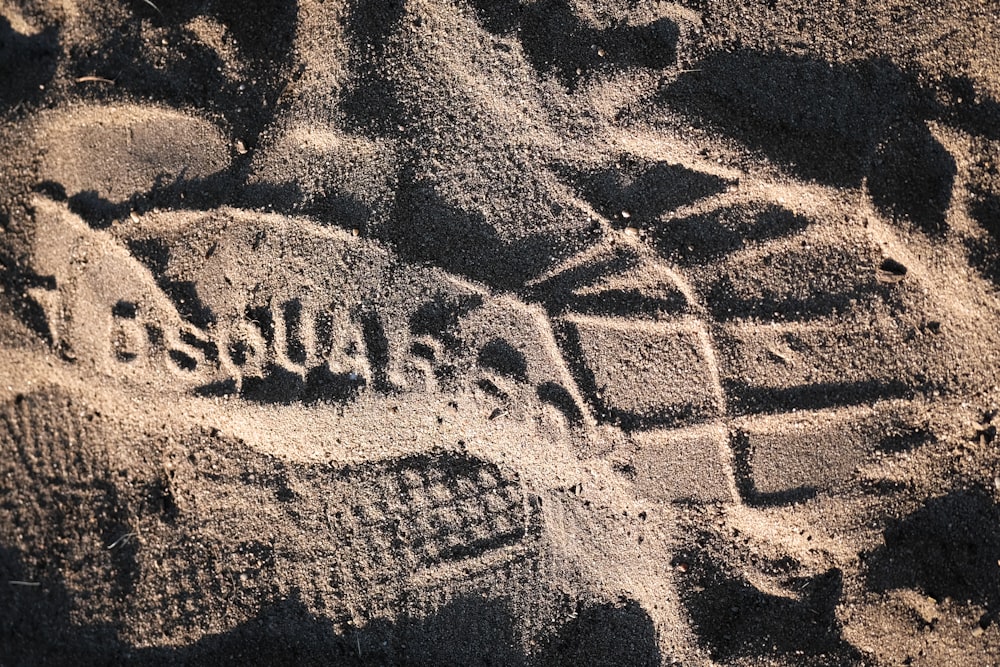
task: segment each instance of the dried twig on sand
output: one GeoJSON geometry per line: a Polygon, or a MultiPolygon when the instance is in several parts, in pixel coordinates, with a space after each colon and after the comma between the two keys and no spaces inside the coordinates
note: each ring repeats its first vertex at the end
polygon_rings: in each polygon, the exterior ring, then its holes
{"type": "Polygon", "coordinates": [[[156,4],[155,4],[150,0],[142,0],[143,2],[151,7],[158,13],[162,16],[163,14],[156,4]]]}
{"type": "Polygon", "coordinates": [[[113,85],[115,81],[107,78],[96,76],[82,76],[75,79],[76,83],[92,82],[105,83],[113,85]]]}

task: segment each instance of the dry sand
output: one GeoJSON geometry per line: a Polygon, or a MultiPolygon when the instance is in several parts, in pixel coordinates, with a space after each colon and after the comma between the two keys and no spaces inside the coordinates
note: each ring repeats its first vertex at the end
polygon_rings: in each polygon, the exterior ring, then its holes
{"type": "Polygon", "coordinates": [[[1000,23],[997,2],[531,0],[0,0],[0,665],[68,664],[593,665],[1000,665],[1000,23]]]}

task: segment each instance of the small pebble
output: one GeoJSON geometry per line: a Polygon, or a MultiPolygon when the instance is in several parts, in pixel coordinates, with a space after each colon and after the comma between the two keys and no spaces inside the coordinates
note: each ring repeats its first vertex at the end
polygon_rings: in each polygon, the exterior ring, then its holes
{"type": "Polygon", "coordinates": [[[240,155],[244,155],[248,152],[246,146],[242,140],[236,139],[235,146],[236,150],[240,155]]]}
{"type": "Polygon", "coordinates": [[[626,219],[630,218],[631,216],[630,212],[627,210],[622,210],[621,212],[621,216],[626,219]]]}
{"type": "Polygon", "coordinates": [[[876,280],[881,283],[892,284],[901,282],[905,277],[907,273],[907,268],[899,262],[890,258],[886,258],[876,270],[876,280]]]}

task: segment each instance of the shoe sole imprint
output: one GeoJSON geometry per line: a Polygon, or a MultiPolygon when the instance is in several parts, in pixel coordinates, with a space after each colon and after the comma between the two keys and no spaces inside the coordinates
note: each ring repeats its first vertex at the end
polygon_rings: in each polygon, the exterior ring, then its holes
{"type": "MultiPolygon", "coordinates": [[[[111,568],[128,581],[129,593],[144,586],[180,600],[193,596],[200,571],[222,565],[234,580],[253,572],[256,580],[243,587],[265,589],[277,556],[293,573],[281,586],[311,591],[335,609],[346,598],[386,602],[409,582],[420,587],[437,585],[436,569],[451,572],[450,563],[462,566],[447,578],[472,580],[536,557],[541,529],[540,500],[526,492],[516,475],[474,455],[455,452],[425,453],[338,467],[325,464],[286,464],[257,453],[238,442],[194,435],[167,449],[148,441],[143,449],[163,456],[161,467],[133,468],[125,486],[117,486],[118,477],[109,473],[113,448],[102,449],[101,427],[86,426],[95,413],[82,400],[60,390],[21,395],[0,405],[0,439],[5,477],[29,481],[28,488],[11,489],[4,495],[42,497],[42,517],[21,517],[19,507],[34,507],[32,502],[5,502],[0,517],[44,531],[59,524],[59,540],[72,539],[75,549],[90,554],[69,580],[82,587],[97,585],[108,576],[93,568],[111,568]],[[191,573],[181,581],[160,581],[162,569],[191,573]],[[235,513],[227,498],[243,496],[252,506],[235,513]]],[[[45,562],[46,554],[64,547],[29,541],[27,551],[45,562]]],[[[216,600],[195,593],[206,612],[217,612],[232,592],[216,600]]],[[[351,611],[340,605],[338,614],[351,611]]]]}
{"type": "MultiPolygon", "coordinates": [[[[599,439],[595,425],[615,425],[628,434],[657,431],[665,453],[687,441],[696,455],[716,457],[710,468],[724,479],[703,479],[711,500],[760,500],[741,479],[764,465],[762,455],[750,458],[745,434],[757,431],[737,424],[761,417],[774,429],[797,433],[802,410],[822,421],[830,410],[851,414],[851,405],[884,406],[883,425],[897,427],[901,412],[891,405],[914,398],[914,388],[893,374],[925,375],[917,355],[896,354],[896,365],[883,373],[878,363],[888,345],[914,348],[891,318],[907,300],[917,301],[917,289],[878,283],[875,269],[882,251],[862,233],[852,254],[842,254],[836,273],[857,269],[842,290],[820,283],[799,265],[801,246],[821,242],[818,219],[807,216],[787,230],[784,208],[760,210],[755,196],[726,193],[710,196],[674,216],[700,216],[719,225],[766,225],[774,215],[784,232],[691,267],[688,280],[659,257],[655,239],[618,231],[619,246],[583,252],[527,285],[523,296],[498,295],[436,268],[407,265],[378,243],[299,219],[222,209],[212,212],[151,214],[116,234],[93,230],[59,205],[39,198],[40,238],[75,238],[76,248],[109,248],[98,262],[79,264],[58,241],[36,249],[36,272],[55,276],[56,289],[33,288],[32,295],[48,313],[56,347],[112,371],[169,367],[181,386],[200,395],[233,394],[264,402],[323,401],[349,402],[365,390],[383,394],[477,385],[509,406],[548,404],[560,411],[569,425],[599,439]],[[833,329],[854,339],[861,364],[849,374],[824,373],[824,342],[833,329]],[[733,281],[742,271],[765,264],[794,278],[782,294],[733,281]],[[156,276],[133,256],[145,243],[164,256],[156,276]],[[393,297],[392,290],[420,283],[431,297],[415,304],[393,297]],[[519,340],[489,339],[488,326],[507,321],[519,340]],[[178,314],[176,285],[185,285],[187,318],[178,314]],[[717,293],[736,310],[702,300],[717,293]],[[827,304],[852,303],[843,313],[827,304]],[[787,428],[775,414],[789,414],[787,428]],[[702,428],[697,439],[684,434],[702,428]]],[[[875,451],[879,442],[860,437],[851,451],[875,451]]],[[[825,460],[801,449],[797,464],[825,460]]],[[[689,497],[677,489],[673,499],[689,497]]]]}
{"type": "MultiPolygon", "coordinates": [[[[119,235],[92,231],[50,202],[37,208],[56,223],[40,238],[77,240],[36,251],[36,272],[55,276],[56,289],[32,288],[31,295],[47,314],[55,347],[66,356],[142,382],[151,370],[170,369],[170,382],[197,395],[238,394],[252,402],[347,401],[365,392],[385,394],[476,386],[509,405],[555,406],[571,427],[597,439],[606,425],[624,431],[624,443],[607,456],[638,493],[663,501],[690,499],[770,504],[797,500],[848,478],[875,450],[917,446],[925,440],[912,398],[951,369],[923,367],[919,346],[894,321],[908,301],[924,312],[916,289],[875,284],[884,239],[863,238],[850,252],[827,248],[839,287],[820,281],[796,245],[823,241],[810,230],[819,222],[777,207],[781,221],[737,215],[742,226],[771,225],[779,232],[736,233],[733,248],[707,255],[654,228],[690,231],[702,223],[727,227],[726,216],[749,200],[723,192],[660,216],[640,237],[613,218],[615,209],[594,204],[592,213],[626,250],[603,257],[583,252],[513,295],[496,295],[440,270],[405,265],[379,244],[312,227],[298,236],[316,240],[306,251],[279,241],[290,233],[284,218],[228,211],[155,215],[119,235]],[[522,340],[480,341],[476,317],[501,310],[523,334],[522,340]],[[399,304],[375,288],[397,280],[429,284],[439,295],[423,304],[399,304]],[[136,260],[138,242],[164,240],[170,261],[152,274],[136,260]],[[261,271],[242,281],[214,284],[212,262],[256,263],[261,271]],[[831,330],[854,340],[859,362],[848,371],[827,352],[831,330]],[[661,277],[658,285],[635,291],[614,279],[636,266],[661,277]],[[751,268],[785,274],[790,289],[783,291],[750,283],[751,268]],[[203,237],[176,231],[206,218],[234,222],[237,232],[211,227],[203,237]],[[89,245],[108,252],[99,261],[82,263],[67,249],[89,245]],[[702,461],[703,475],[685,479],[692,461],[702,461]],[[302,278],[312,265],[337,280],[335,286],[314,273],[302,278]],[[275,269],[276,259],[290,256],[299,266],[275,269]],[[891,347],[892,364],[879,365],[891,347]],[[861,267],[849,281],[851,264],[861,267]]],[[[418,456],[342,469],[347,491],[321,513],[340,507],[327,522],[362,545],[349,560],[377,551],[402,554],[396,566],[411,572],[431,562],[460,560],[512,548],[525,536],[512,523],[490,524],[466,496],[435,485],[432,462],[418,456]],[[399,521],[421,521],[389,503],[412,480],[415,504],[447,496],[415,533],[398,531],[399,521]],[[370,502],[350,490],[368,486],[376,498],[370,502]]],[[[524,496],[501,484],[503,491],[485,493],[495,505],[513,511],[524,496]]],[[[750,191],[761,184],[739,175],[750,191]]],[[[448,467],[477,466],[455,460],[448,467]]]]}
{"type": "MultiPolygon", "coordinates": [[[[631,159],[641,152],[657,166],[635,176],[614,173],[618,164],[591,174],[578,189],[605,232],[625,251],[590,257],[586,252],[510,295],[497,295],[442,272],[403,266],[376,244],[364,243],[363,262],[379,264],[377,271],[324,263],[347,253],[351,239],[327,234],[326,248],[298,253],[303,265],[319,264],[343,283],[380,285],[409,272],[410,280],[428,282],[442,296],[421,314],[361,289],[337,302],[331,296],[342,289],[292,272],[235,285],[210,285],[212,270],[199,275],[198,263],[219,261],[227,251],[221,234],[200,245],[196,233],[168,245],[175,256],[152,275],[122,248],[172,235],[173,223],[191,216],[175,212],[161,217],[163,229],[124,237],[106,258],[75,266],[70,251],[44,261],[57,289],[32,288],[31,295],[48,315],[56,350],[113,376],[142,382],[151,377],[199,395],[239,394],[250,402],[351,401],[365,393],[432,392],[472,386],[494,397],[502,410],[550,405],[562,414],[570,428],[595,441],[611,430],[614,447],[597,447],[637,492],[662,502],[685,499],[781,504],[811,495],[852,476],[874,451],[918,446],[931,436],[919,424],[923,389],[947,387],[952,368],[922,363],[921,327],[905,311],[940,317],[910,288],[880,286],[875,275],[886,244],[864,235],[849,249],[826,247],[824,267],[795,245],[823,242],[810,232],[820,221],[778,205],[780,188],[760,195],[773,212],[762,216],[740,193],[716,193],[739,178],[741,191],[773,185],[691,157],[704,147],[673,138],[635,136],[634,126],[621,130],[617,149],[631,159]],[[477,340],[476,318],[500,301],[521,340],[477,340]],[[831,332],[854,343],[854,365],[833,357],[831,332]],[[632,267],[659,276],[659,284],[616,281],[632,267]],[[754,284],[745,275],[783,275],[791,289],[754,284]],[[624,229],[618,212],[631,209],[631,223],[642,230],[624,229]],[[598,201],[610,187],[630,196],[598,201]],[[702,246],[704,227],[721,233],[702,246]],[[671,185],[659,191],[644,186],[671,179],[671,185]]],[[[359,549],[341,548],[348,563],[378,551],[402,554],[386,571],[411,570],[438,561],[462,562],[518,547],[525,537],[513,526],[531,519],[496,524],[481,520],[488,507],[438,483],[434,460],[421,455],[314,473],[338,490],[314,513],[340,534],[354,535],[359,549]],[[427,517],[391,505],[396,493],[411,488],[415,506],[428,502],[427,517]]],[[[484,27],[493,41],[537,71],[531,86],[553,76],[569,89],[601,83],[583,69],[603,70],[602,77],[624,65],[665,72],[667,94],[684,107],[685,81],[669,82],[681,36],[701,21],[697,14],[668,4],[634,24],[597,29],[562,3],[542,18],[576,27],[555,41],[475,1],[464,28],[484,27]],[[602,52],[579,56],[593,42],[602,52]]],[[[764,82],[767,74],[820,74],[807,89],[850,100],[858,81],[817,61],[800,68],[781,56],[708,58],[693,88],[737,104],[757,97],[720,90],[714,76],[737,71],[745,88],[764,82]]],[[[346,31],[370,56],[354,64],[355,86],[376,78],[392,143],[393,77],[379,70],[394,25],[366,26],[348,9],[346,31]]],[[[68,172],[48,165],[56,179],[85,192],[79,155],[94,155],[81,136],[116,140],[103,128],[88,127],[58,137],[60,144],[82,141],[68,172]]],[[[336,130],[318,141],[321,163],[354,165],[358,148],[373,148],[336,130]]],[[[221,134],[168,112],[151,114],[156,121],[215,144],[201,156],[226,154],[221,134]]],[[[286,253],[253,228],[252,239],[225,261],[236,261],[241,253],[267,268],[286,253]]],[[[749,121],[781,124],[810,103],[808,95],[750,112],[749,121]]],[[[491,503],[513,513],[524,493],[505,482],[480,491],[491,503]]],[[[483,462],[449,458],[441,467],[463,471],[456,481],[482,477],[483,462]]],[[[810,116],[807,130],[855,141],[832,120],[810,116]]],[[[169,167],[186,170],[190,151],[156,151],[169,167]]],[[[289,138],[294,157],[326,127],[289,138]]],[[[345,581],[378,571],[374,562],[343,571],[345,581]]],[[[95,247],[115,247],[84,230],[64,250],[96,239],[95,247]]],[[[160,179],[159,169],[150,172],[147,160],[129,168],[147,180],[160,179]]],[[[417,64],[435,69],[434,56],[414,49],[417,64]]],[[[212,172],[212,159],[195,166],[194,177],[212,172]]],[[[291,180],[306,189],[324,173],[291,180]]],[[[460,109],[462,92],[440,89],[460,109]]],[[[869,118],[862,103],[848,118],[869,118]]],[[[118,164],[118,150],[97,163],[118,164]]],[[[861,132],[862,143],[887,129],[861,132]]],[[[292,160],[277,160],[283,179],[292,160]]],[[[304,62],[311,62],[308,45],[298,51],[304,62]]],[[[313,193],[324,197],[332,178],[313,193]]]]}
{"type": "Polygon", "coordinates": [[[211,527],[208,540],[225,536],[225,550],[239,550],[242,543],[271,544],[275,555],[292,564],[294,584],[328,598],[327,605],[339,606],[341,596],[378,605],[411,585],[429,585],[460,564],[459,578],[472,580],[484,573],[500,570],[537,555],[541,527],[540,502],[526,491],[514,474],[476,456],[452,452],[419,454],[337,467],[321,464],[271,464],[242,447],[215,441],[190,445],[200,461],[196,469],[179,470],[172,482],[181,501],[194,503],[198,522],[211,527]],[[230,515],[225,498],[245,495],[250,482],[260,507],[255,517],[230,515]],[[313,581],[327,582],[317,589],[313,581]]]}
{"type": "MultiPolygon", "coordinates": [[[[921,295],[920,283],[929,273],[909,261],[910,277],[902,283],[880,283],[878,270],[888,251],[899,249],[875,212],[860,207],[875,229],[850,224],[851,247],[831,246],[822,233],[823,221],[843,219],[833,191],[816,186],[781,183],[688,160],[678,148],[679,173],[702,172],[714,177],[697,200],[630,227],[602,202],[572,201],[599,223],[607,242],[568,258],[512,293],[497,293],[434,266],[407,262],[382,243],[299,218],[226,209],[154,213],[104,231],[93,230],[60,205],[38,198],[35,217],[41,224],[32,269],[54,279],[55,289],[33,288],[31,295],[47,314],[56,349],[107,374],[143,382],[156,372],[182,391],[206,396],[236,394],[253,403],[353,402],[356,398],[473,390],[515,416],[557,412],[585,455],[604,458],[637,496],[658,502],[693,501],[769,505],[793,502],[838,487],[879,450],[918,446],[931,436],[920,427],[918,396],[925,385],[949,375],[950,369],[924,367],[926,345],[905,312],[934,312],[938,305],[921,295]],[[848,369],[830,353],[831,332],[853,341],[857,361],[848,369]],[[776,191],[812,208],[803,212],[784,208],[776,191]],[[413,302],[395,295],[417,284],[427,297],[413,302]],[[817,272],[809,247],[822,246],[827,265],[817,272]],[[748,282],[746,275],[780,276],[785,284],[748,282]],[[731,243],[700,243],[705,228],[731,243]],[[95,261],[79,261],[93,247],[95,261]]],[[[461,495],[421,515],[390,508],[390,497],[428,461],[418,457],[370,464],[386,481],[384,488],[360,468],[351,468],[344,489],[370,488],[375,500],[347,492],[314,512],[326,528],[296,519],[299,529],[352,537],[354,544],[324,551],[337,587],[392,588],[395,581],[451,565],[499,568],[531,551],[519,526],[541,525],[532,509],[497,524],[480,520],[483,510],[461,495]]],[[[483,494],[506,512],[526,502],[521,491],[483,494]]]]}
{"type": "Polygon", "coordinates": [[[362,573],[374,573],[376,582],[387,583],[397,577],[397,573],[414,574],[432,565],[480,558],[490,554],[513,558],[528,547],[524,542],[537,537],[540,519],[537,502],[528,496],[517,481],[490,463],[474,457],[451,454],[419,455],[343,468],[334,474],[336,491],[327,500],[325,515],[335,530],[349,545],[341,563],[352,578],[362,573]]]}
{"type": "MultiPolygon", "coordinates": [[[[526,393],[511,380],[510,366],[477,370],[473,382],[493,394],[552,405],[576,426],[616,425],[631,433],[718,426],[733,433],[717,444],[734,493],[738,470],[755,464],[730,460],[750,453],[745,434],[760,431],[735,424],[765,414],[769,428],[779,428],[774,413],[812,411],[821,422],[828,411],[911,399],[925,370],[917,361],[886,374],[857,372],[846,379],[823,376],[823,330],[851,327],[851,313],[882,318],[874,327],[885,340],[875,346],[863,325],[852,331],[869,364],[878,365],[881,350],[901,342],[886,317],[887,289],[869,278],[837,293],[818,281],[798,280],[798,291],[769,295],[741,278],[748,266],[775,259],[774,269],[795,278],[793,243],[808,241],[810,220],[779,205],[778,222],[731,215],[755,191],[769,205],[781,204],[781,191],[791,189],[799,202],[833,197],[821,187],[769,182],[755,174],[736,173],[698,156],[700,140],[630,128],[610,129],[610,151],[627,156],[621,171],[567,168],[586,209],[639,258],[657,265],[669,293],[622,301],[623,291],[610,285],[572,284],[589,259],[579,256],[509,300],[530,332],[525,337],[548,361],[532,365],[526,393]],[[722,231],[712,253],[696,246],[704,224],[722,231]],[[633,207],[631,223],[645,228],[645,241],[623,233],[625,207],[633,207]],[[629,382],[657,388],[661,398],[654,401],[638,396],[629,382]],[[761,361],[779,382],[771,383],[749,367],[761,361]],[[636,321],[635,312],[654,313],[655,327],[636,321]],[[673,183],[660,193],[644,187],[665,178],[673,183]],[[760,344],[764,322],[772,344],[760,344]],[[650,352],[649,359],[636,359],[637,348],[650,352]],[[639,158],[654,165],[643,172],[639,158]]],[[[433,390],[456,382],[455,373],[481,360],[454,359],[455,331],[407,332],[397,321],[413,314],[384,300],[371,306],[359,290],[343,304],[322,303],[332,293],[329,284],[301,284],[284,294],[277,283],[214,285],[198,278],[198,262],[222,261],[226,245],[185,239],[190,258],[174,258],[153,277],[110,238],[70,222],[49,203],[39,202],[41,216],[60,220],[37,234],[36,272],[56,277],[57,289],[29,288],[30,295],[46,313],[56,347],[66,356],[90,362],[111,375],[140,378],[152,369],[171,368],[171,382],[204,395],[235,393],[259,401],[350,401],[362,391],[433,390]],[[208,305],[217,321],[201,321],[190,296],[208,305]],[[90,246],[95,250],[88,259],[72,249],[90,246]],[[393,350],[408,350],[404,358],[393,358],[393,350]]],[[[74,137],[97,136],[115,152],[121,139],[105,125],[132,130],[135,117],[143,117],[135,153],[149,170],[145,154],[161,153],[175,172],[196,154],[198,178],[224,169],[223,136],[207,122],[176,111],[136,106],[125,111],[81,104],[70,113],[40,114],[39,141],[77,142],[74,137]],[[186,133],[166,132],[168,146],[141,132],[159,126],[188,128],[186,133]],[[71,120],[75,130],[67,136],[61,129],[71,120]]],[[[627,64],[670,71],[675,48],[699,15],[671,5],[637,26],[598,33],[620,45],[599,62],[608,69],[627,64]],[[625,44],[637,34],[660,46],[641,57],[625,44]]],[[[557,72],[568,90],[591,79],[539,56],[552,45],[512,31],[519,22],[475,3],[467,25],[519,45],[538,77],[557,72]]],[[[40,163],[43,174],[81,192],[110,181],[106,173],[96,178],[81,161],[82,143],[67,162],[47,157],[40,163]]],[[[380,284],[401,265],[382,248],[367,242],[364,261],[382,264],[376,271],[324,264],[346,282],[365,280],[380,284]]],[[[439,272],[427,272],[445,294],[493,300],[483,289],[439,272]]],[[[244,263],[259,247],[280,249],[265,233],[226,259],[244,263]]],[[[337,255],[350,241],[342,237],[322,251],[298,253],[306,263],[337,255]]],[[[828,249],[835,262],[869,264],[877,247],[854,254],[828,249]]],[[[834,94],[852,90],[856,79],[833,76],[816,84],[834,94]]],[[[189,214],[169,213],[150,237],[164,236],[189,214]]],[[[809,120],[840,137],[841,128],[822,118],[809,120]]],[[[757,121],[783,117],[787,110],[766,108],[757,121]]],[[[126,201],[128,192],[107,191],[100,195],[115,202],[126,201]]],[[[366,36],[382,45],[394,27],[366,36]]],[[[333,139],[316,143],[317,150],[334,150],[333,139]]],[[[568,10],[559,18],[572,24],[580,18],[568,10]]],[[[355,64],[364,80],[372,63],[355,64]]],[[[830,218],[840,220],[840,210],[829,205],[830,218]]],[[[788,71],[779,57],[774,71],[788,71]]],[[[415,267],[401,268],[417,280],[415,267]]],[[[413,56],[434,58],[418,48],[413,56]]],[[[144,240],[133,234],[128,247],[144,240]]],[[[351,30],[366,30],[363,20],[351,30]]]]}

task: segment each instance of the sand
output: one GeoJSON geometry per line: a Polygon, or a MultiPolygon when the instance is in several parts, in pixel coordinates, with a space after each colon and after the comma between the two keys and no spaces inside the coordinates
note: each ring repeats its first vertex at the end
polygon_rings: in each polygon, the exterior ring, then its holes
{"type": "Polygon", "coordinates": [[[1000,6],[984,1],[846,3],[614,0],[203,0],[2,0],[0,21],[0,664],[581,665],[1000,665],[1000,6]]]}

